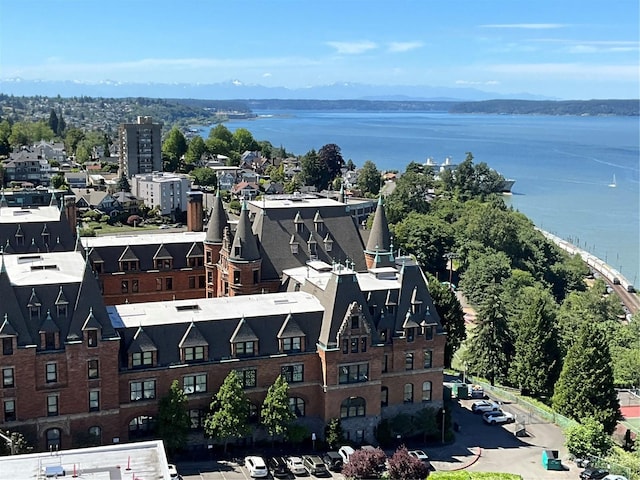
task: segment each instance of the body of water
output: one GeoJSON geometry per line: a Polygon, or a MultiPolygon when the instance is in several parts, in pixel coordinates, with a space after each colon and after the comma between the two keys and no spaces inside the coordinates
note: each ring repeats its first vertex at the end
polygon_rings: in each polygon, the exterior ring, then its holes
{"type": "MultiPolygon", "coordinates": [[[[439,163],[449,156],[454,164],[462,161],[468,152],[472,152],[475,162],[485,162],[508,178],[516,179],[512,195],[506,197],[506,201],[525,214],[538,226],[568,240],[603,259],[637,286],[640,280],[640,126],[638,117],[579,117],[488,115],[462,115],[442,113],[404,113],[289,111],[258,112],[259,118],[252,120],[238,120],[227,123],[228,129],[247,128],[257,140],[267,140],[277,147],[281,145],[294,154],[302,154],[330,143],[340,146],[344,158],[360,166],[367,160],[372,160],[379,169],[396,169],[402,171],[410,161],[424,163],[429,156],[439,163]],[[610,186],[615,175],[616,187],[610,186]]],[[[208,137],[208,129],[203,129],[203,138],[208,137]]]]}

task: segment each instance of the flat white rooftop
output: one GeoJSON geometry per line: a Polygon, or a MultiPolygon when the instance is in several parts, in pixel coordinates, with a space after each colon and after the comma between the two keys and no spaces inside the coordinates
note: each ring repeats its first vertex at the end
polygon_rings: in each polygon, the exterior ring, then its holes
{"type": "Polygon", "coordinates": [[[9,279],[12,285],[21,286],[53,284],[78,283],[82,280],[85,269],[85,258],[78,252],[54,252],[50,253],[19,254],[2,256],[9,279]]]}
{"type": "Polygon", "coordinates": [[[248,317],[258,317],[324,311],[324,308],[316,297],[304,292],[291,292],[257,295],[247,295],[232,297],[209,298],[116,305],[106,307],[112,324],[116,328],[171,324],[221,320],[233,318],[248,317]]]}
{"type": "Polygon", "coordinates": [[[139,443],[117,444],[107,446],[70,450],[63,450],[58,452],[16,455],[0,457],[0,478],[15,480],[36,480],[57,477],[51,476],[46,478],[45,471],[56,472],[64,471],[64,478],[72,478],[75,472],[78,478],[89,480],[129,479],[133,478],[161,480],[170,480],[166,456],[162,441],[152,441],[139,443]]]}
{"type": "Polygon", "coordinates": [[[135,234],[131,233],[126,234],[106,235],[94,237],[81,237],[82,244],[86,248],[110,246],[139,245],[158,244],[203,242],[206,236],[206,232],[192,232],[188,231],[174,232],[168,232],[164,233],[160,231],[159,232],[135,234]]]}
{"type": "Polygon", "coordinates": [[[19,207],[4,207],[0,208],[0,223],[28,223],[45,222],[60,221],[60,209],[56,206],[42,206],[40,207],[25,208],[19,207]]]}
{"type": "Polygon", "coordinates": [[[300,284],[311,283],[324,291],[333,275],[356,274],[356,278],[358,282],[360,290],[364,292],[382,290],[399,289],[401,284],[398,278],[398,270],[392,267],[377,268],[366,272],[357,273],[353,270],[342,265],[337,264],[332,266],[322,262],[308,262],[307,266],[297,267],[285,270],[282,272],[300,284]]]}

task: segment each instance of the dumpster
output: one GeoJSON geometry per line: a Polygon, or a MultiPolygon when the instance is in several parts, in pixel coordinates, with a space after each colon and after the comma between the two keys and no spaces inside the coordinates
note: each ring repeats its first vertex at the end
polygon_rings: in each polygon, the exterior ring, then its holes
{"type": "Polygon", "coordinates": [[[461,383],[454,383],[453,386],[453,396],[454,396],[458,398],[464,399],[468,398],[469,394],[468,393],[468,388],[467,384],[461,383]]]}
{"type": "Polygon", "coordinates": [[[542,455],[542,463],[543,467],[547,470],[551,470],[560,471],[564,470],[561,460],[558,457],[559,452],[556,450],[543,450],[542,455]]]}

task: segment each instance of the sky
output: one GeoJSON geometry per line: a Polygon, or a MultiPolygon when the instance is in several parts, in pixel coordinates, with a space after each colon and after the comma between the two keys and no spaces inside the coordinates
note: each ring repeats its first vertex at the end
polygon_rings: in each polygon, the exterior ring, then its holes
{"type": "Polygon", "coordinates": [[[525,93],[561,99],[640,98],[639,0],[179,0],[0,0],[0,79],[65,80],[95,83],[105,81],[145,83],[206,83],[237,82],[275,87],[300,88],[338,83],[456,87],[471,87],[503,95],[525,93]]]}

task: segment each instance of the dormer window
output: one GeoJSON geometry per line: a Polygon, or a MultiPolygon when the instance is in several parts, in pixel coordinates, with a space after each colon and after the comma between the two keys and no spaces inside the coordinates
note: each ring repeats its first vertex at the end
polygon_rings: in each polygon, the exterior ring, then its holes
{"type": "MultiPolygon", "coordinates": [[[[104,262],[100,261],[96,261],[92,262],[92,268],[94,272],[99,274],[103,273],[104,262]]],[[[121,269],[122,271],[122,266],[121,269]]]]}
{"type": "Polygon", "coordinates": [[[131,361],[133,367],[137,367],[152,366],[153,364],[153,351],[147,351],[145,352],[136,352],[132,353],[131,361]]]}
{"type": "Polygon", "coordinates": [[[98,331],[94,329],[92,329],[86,331],[87,337],[87,346],[90,347],[97,347],[98,343],[98,331]]]}
{"type": "Polygon", "coordinates": [[[29,306],[30,318],[31,320],[35,320],[40,318],[40,307],[38,306],[31,306],[30,308],[29,306]]]}
{"type": "Polygon", "coordinates": [[[326,253],[327,252],[331,252],[332,250],[333,245],[333,241],[327,233],[327,235],[323,241],[326,253]]]}
{"type": "Polygon", "coordinates": [[[49,244],[50,236],[48,232],[43,232],[41,235],[43,243],[48,245],[49,244]]]}
{"type": "Polygon", "coordinates": [[[300,352],[302,349],[302,337],[293,337],[289,338],[283,338],[281,341],[281,348],[283,352],[300,352]]]}
{"type": "Polygon", "coordinates": [[[293,254],[297,254],[299,250],[299,244],[296,240],[295,242],[295,236],[292,235],[291,239],[289,244],[290,244],[291,253],[293,254]]]}
{"type": "Polygon", "coordinates": [[[300,234],[304,232],[304,222],[299,212],[298,211],[294,219],[295,228],[297,233],[300,234]]]}
{"type": "Polygon", "coordinates": [[[183,347],[183,357],[185,362],[201,361],[205,360],[206,351],[204,346],[197,346],[193,347],[183,347]]]}
{"type": "Polygon", "coordinates": [[[406,337],[408,342],[413,342],[415,338],[415,328],[411,327],[406,329],[406,337]]]}
{"type": "Polygon", "coordinates": [[[351,329],[359,329],[359,323],[360,318],[359,315],[352,315],[351,318],[351,329]]]}
{"type": "MultiPolygon", "coordinates": [[[[120,261],[120,270],[124,272],[133,271],[138,271],[139,269],[139,260],[124,260],[120,261]]],[[[97,273],[101,273],[102,269],[101,267],[102,263],[97,262],[93,265],[100,265],[99,270],[96,270],[97,273]]]]}
{"type": "Polygon", "coordinates": [[[57,317],[61,319],[65,319],[67,316],[67,305],[57,305],[57,317]]]}
{"type": "Polygon", "coordinates": [[[415,314],[420,314],[422,305],[421,303],[415,303],[413,304],[412,305],[412,313],[415,314]]]}
{"type": "Polygon", "coordinates": [[[155,262],[155,268],[159,270],[168,270],[172,268],[172,259],[168,258],[164,258],[162,259],[156,259],[155,262]]]}
{"type": "Polygon", "coordinates": [[[238,342],[234,344],[235,350],[235,356],[255,356],[256,344],[258,342],[250,341],[245,342],[238,342]]]}

